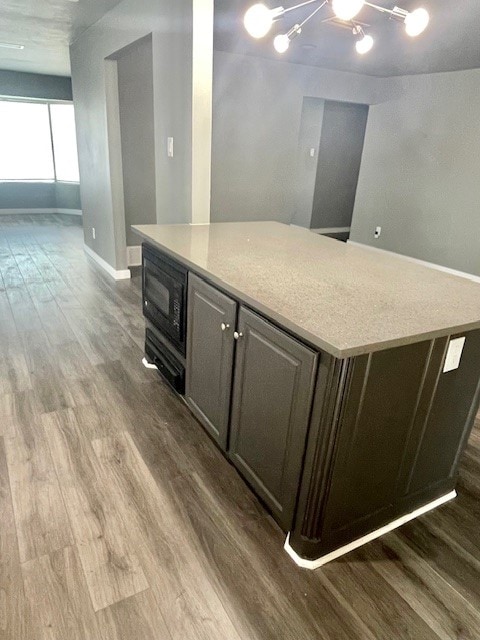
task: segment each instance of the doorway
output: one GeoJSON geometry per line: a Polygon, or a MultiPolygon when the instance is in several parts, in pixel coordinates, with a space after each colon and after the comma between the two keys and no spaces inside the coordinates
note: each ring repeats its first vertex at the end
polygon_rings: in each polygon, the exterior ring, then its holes
{"type": "Polygon", "coordinates": [[[155,150],[154,141],[154,113],[152,36],[150,35],[130,45],[117,59],[119,112],[121,143],[126,238],[127,248],[127,262],[129,267],[141,264],[141,249],[138,236],[131,229],[131,225],[140,224],[156,224],[155,150]]]}
{"type": "Polygon", "coordinates": [[[294,222],[321,234],[345,241],[348,240],[353,213],[369,109],[368,105],[333,101],[314,98],[304,98],[299,143],[297,200],[294,222]]]}
{"type": "Polygon", "coordinates": [[[367,105],[330,101],[325,101],[322,130],[320,141],[311,222],[311,228],[321,233],[342,239],[348,239],[353,213],[369,109],[367,105]]]}

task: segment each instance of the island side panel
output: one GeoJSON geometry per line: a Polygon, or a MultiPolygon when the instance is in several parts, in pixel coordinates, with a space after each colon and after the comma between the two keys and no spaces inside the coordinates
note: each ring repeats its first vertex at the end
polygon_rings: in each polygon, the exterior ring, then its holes
{"type": "Polygon", "coordinates": [[[318,402],[314,411],[294,530],[290,537],[290,544],[300,557],[315,559],[343,546],[449,493],[455,486],[458,462],[469,435],[478,406],[480,367],[480,331],[468,332],[459,369],[443,374],[443,366],[450,338],[443,338],[358,357],[343,364],[343,379],[337,377],[338,385],[327,384],[339,365],[331,361],[329,369],[318,382],[326,388],[317,390],[318,402]]]}

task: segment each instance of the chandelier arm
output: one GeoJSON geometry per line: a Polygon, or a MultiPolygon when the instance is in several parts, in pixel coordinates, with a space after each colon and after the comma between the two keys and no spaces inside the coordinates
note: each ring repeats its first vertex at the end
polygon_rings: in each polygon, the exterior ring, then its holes
{"type": "MultiPolygon", "coordinates": [[[[282,15],[283,15],[290,12],[309,5],[320,2],[320,0],[307,0],[307,1],[289,8],[283,9],[282,15]]],[[[325,4],[327,4],[328,0],[324,0],[326,1],[322,4],[322,8],[325,4]]]]}
{"type": "Polygon", "coordinates": [[[324,0],[322,4],[318,7],[302,22],[298,25],[299,30],[300,29],[311,19],[328,3],[328,0],[324,0]]]}
{"type": "Polygon", "coordinates": [[[398,17],[405,17],[409,12],[396,6],[394,9],[389,9],[385,7],[380,6],[370,2],[366,1],[365,5],[377,10],[383,13],[387,13],[393,16],[398,17]]]}

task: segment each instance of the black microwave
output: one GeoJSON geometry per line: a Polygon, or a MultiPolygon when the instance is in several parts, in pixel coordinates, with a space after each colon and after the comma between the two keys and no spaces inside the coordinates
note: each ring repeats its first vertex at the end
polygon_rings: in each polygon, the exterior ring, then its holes
{"type": "Polygon", "coordinates": [[[185,356],[186,348],[186,316],[187,294],[187,271],[184,267],[144,243],[142,254],[143,272],[142,276],[143,308],[144,315],[162,335],[166,337],[181,354],[185,356]]]}

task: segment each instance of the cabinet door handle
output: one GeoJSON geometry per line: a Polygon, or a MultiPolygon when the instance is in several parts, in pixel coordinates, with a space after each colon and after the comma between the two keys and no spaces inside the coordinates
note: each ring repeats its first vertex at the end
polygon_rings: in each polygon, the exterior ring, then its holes
{"type": "Polygon", "coordinates": [[[228,330],[229,328],[230,330],[230,325],[228,324],[222,323],[221,326],[221,330],[224,332],[228,330]]]}
{"type": "Polygon", "coordinates": [[[237,340],[238,340],[243,337],[243,333],[241,332],[239,332],[235,331],[234,334],[234,339],[237,340]]]}

